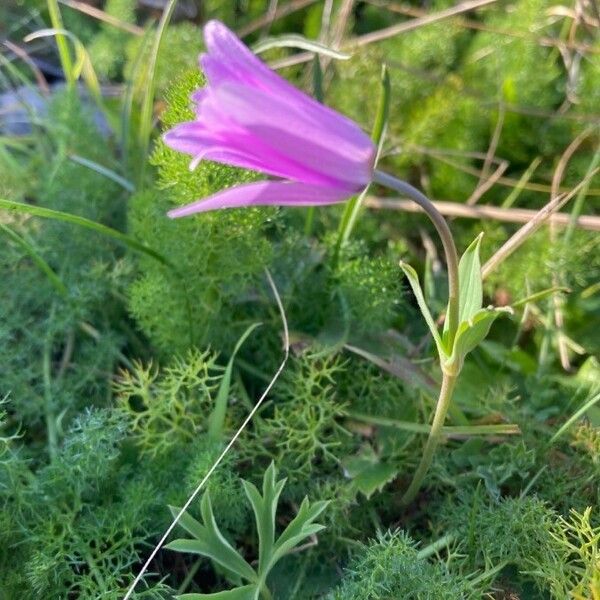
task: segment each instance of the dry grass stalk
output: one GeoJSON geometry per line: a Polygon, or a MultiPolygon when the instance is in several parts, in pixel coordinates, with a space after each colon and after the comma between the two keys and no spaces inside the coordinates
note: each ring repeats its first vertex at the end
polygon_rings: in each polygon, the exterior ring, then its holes
{"type": "MultiPolygon", "coordinates": [[[[484,205],[474,206],[469,206],[460,203],[444,201],[434,201],[435,206],[444,216],[477,219],[487,219],[510,223],[529,223],[536,215],[537,211],[526,209],[505,208],[484,205]]],[[[391,198],[382,198],[374,196],[368,196],[365,200],[365,206],[375,209],[386,209],[407,212],[421,212],[421,209],[410,200],[391,198]]],[[[577,218],[576,226],[582,229],[594,231],[600,231],[600,216],[582,215],[577,218]]],[[[549,222],[561,226],[568,226],[571,217],[568,213],[554,213],[548,217],[549,222]]]]}
{"type": "Polygon", "coordinates": [[[509,256],[529,238],[532,234],[536,232],[549,217],[556,212],[578,193],[600,169],[595,169],[590,173],[575,187],[570,192],[554,198],[533,217],[531,221],[527,223],[516,232],[482,267],[482,278],[484,279],[492,272],[509,256]]]}
{"type": "MultiPolygon", "coordinates": [[[[484,6],[497,2],[497,0],[472,0],[460,4],[449,9],[417,18],[407,22],[360,36],[349,41],[343,49],[350,50],[392,37],[401,33],[408,31],[452,17],[456,15],[475,10],[484,6]]],[[[274,69],[279,69],[304,63],[313,59],[313,52],[301,52],[287,58],[273,62],[270,66],[274,69]]]]}
{"type": "Polygon", "coordinates": [[[142,36],[144,33],[144,29],[138,26],[121,20],[111,15],[100,9],[78,0],[59,0],[60,3],[68,7],[88,15],[122,30],[137,36],[142,36]]]}
{"type": "MultiPolygon", "coordinates": [[[[554,320],[557,336],[557,343],[561,365],[565,371],[571,371],[571,366],[564,330],[564,319],[563,308],[564,300],[561,292],[555,292],[552,297],[554,320]]],[[[585,130],[576,137],[569,145],[563,153],[555,170],[552,181],[552,197],[556,196],[568,164],[573,155],[583,142],[590,134],[591,130],[585,130]]],[[[559,288],[562,286],[562,273],[555,271],[552,277],[552,283],[554,287],[559,288]]],[[[556,243],[557,232],[555,224],[551,223],[550,228],[551,242],[556,243]]]]}
{"type": "MultiPolygon", "coordinates": [[[[480,22],[461,17],[456,19],[456,23],[464,28],[513,38],[530,40],[537,43],[542,46],[552,47],[567,48],[585,53],[599,53],[600,50],[593,45],[574,41],[568,42],[550,37],[537,35],[533,32],[529,33],[519,32],[491,27],[480,22]]],[[[366,0],[373,5],[403,15],[415,17],[423,17],[428,13],[424,10],[387,0],[366,0]]],[[[548,16],[572,16],[567,14],[562,15],[548,11],[548,16]]]]}

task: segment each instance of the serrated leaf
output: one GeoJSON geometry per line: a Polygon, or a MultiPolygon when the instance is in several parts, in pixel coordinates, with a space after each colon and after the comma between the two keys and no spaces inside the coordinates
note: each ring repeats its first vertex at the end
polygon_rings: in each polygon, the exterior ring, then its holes
{"type": "Polygon", "coordinates": [[[427,306],[417,273],[410,265],[401,261],[400,266],[405,274],[416,298],[418,305],[423,316],[432,335],[438,351],[441,361],[447,360],[448,355],[434,320],[427,306]]]}
{"type": "Polygon", "coordinates": [[[246,580],[255,583],[258,579],[256,572],[232,546],[221,533],[216,523],[212,509],[209,492],[205,492],[201,502],[201,511],[204,524],[201,524],[186,513],[180,518],[180,524],[196,539],[188,540],[176,540],[168,545],[169,549],[186,552],[190,552],[206,556],[246,580]]]}
{"type": "Polygon", "coordinates": [[[492,324],[500,316],[507,313],[511,314],[512,310],[506,306],[499,308],[489,308],[478,310],[470,319],[460,323],[455,338],[453,350],[450,358],[443,363],[444,370],[455,373],[461,370],[465,358],[479,343],[483,341],[488,334],[492,324]]]}
{"type": "Polygon", "coordinates": [[[255,585],[248,585],[230,590],[207,594],[193,593],[174,596],[178,600],[256,600],[259,596],[259,588],[255,585]]]}
{"type": "Polygon", "coordinates": [[[388,483],[395,478],[398,472],[397,467],[391,464],[381,463],[372,464],[363,469],[353,480],[354,487],[363,494],[368,500],[373,493],[380,490],[388,483]]]}

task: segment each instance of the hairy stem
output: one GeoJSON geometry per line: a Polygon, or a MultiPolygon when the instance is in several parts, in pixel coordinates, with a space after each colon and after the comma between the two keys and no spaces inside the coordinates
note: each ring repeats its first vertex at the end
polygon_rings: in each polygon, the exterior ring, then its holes
{"type": "Polygon", "coordinates": [[[409,184],[376,169],[374,174],[373,181],[407,196],[419,205],[426,213],[434,225],[443,244],[448,272],[449,292],[448,313],[446,317],[448,321],[449,346],[451,348],[458,325],[459,303],[458,256],[455,244],[447,222],[432,202],[421,192],[409,184]]]}
{"type": "Polygon", "coordinates": [[[427,472],[431,464],[435,451],[441,439],[444,437],[442,431],[456,382],[457,376],[444,373],[442,383],[430,432],[422,454],[420,462],[413,477],[412,481],[400,502],[405,505],[410,503],[414,499],[420,488],[427,472]]]}

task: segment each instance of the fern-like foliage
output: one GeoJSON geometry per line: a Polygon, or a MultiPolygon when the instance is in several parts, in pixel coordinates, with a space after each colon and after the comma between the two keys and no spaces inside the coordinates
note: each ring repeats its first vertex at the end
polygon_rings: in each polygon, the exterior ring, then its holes
{"type": "Polygon", "coordinates": [[[440,564],[433,564],[419,557],[414,541],[403,531],[388,531],[360,549],[353,560],[341,585],[328,596],[329,600],[385,600],[393,598],[402,598],[408,600],[464,600],[470,598],[474,600],[478,597],[465,579],[453,576],[440,564]]]}
{"type": "MultiPolygon", "coordinates": [[[[275,211],[268,209],[210,212],[197,218],[170,220],[165,215],[170,208],[211,194],[231,185],[255,179],[255,174],[204,161],[193,173],[188,168],[189,158],[159,143],[152,160],[158,166],[158,184],[162,191],[141,192],[132,199],[129,215],[130,226],[134,235],[166,256],[176,266],[176,270],[166,269],[154,261],[139,258],[139,275],[130,290],[130,310],[158,349],[169,354],[180,353],[193,346],[204,346],[211,343],[224,350],[233,345],[245,328],[239,321],[244,319],[252,287],[258,284],[265,266],[269,265],[272,249],[264,235],[268,219],[275,211]],[[233,326],[222,326],[226,322],[233,326]]],[[[162,116],[165,129],[193,117],[189,97],[192,91],[203,84],[203,76],[193,71],[175,84],[167,96],[168,108],[162,116]]]]}
{"type": "Polygon", "coordinates": [[[213,395],[217,388],[220,375],[216,370],[215,355],[209,351],[201,352],[191,349],[184,358],[175,358],[161,374],[152,364],[146,365],[135,363],[133,370],[122,371],[115,385],[120,410],[127,415],[132,438],[143,452],[156,456],[183,442],[193,443],[202,427],[213,403],[213,395]]]}

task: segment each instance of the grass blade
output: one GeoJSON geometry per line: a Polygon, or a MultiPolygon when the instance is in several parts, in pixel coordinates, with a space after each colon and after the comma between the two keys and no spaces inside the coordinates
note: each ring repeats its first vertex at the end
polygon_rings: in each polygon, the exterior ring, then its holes
{"type": "Polygon", "coordinates": [[[254,53],[259,54],[273,48],[295,48],[318,54],[339,60],[347,60],[351,58],[351,55],[331,48],[323,44],[300,35],[294,34],[285,35],[267,38],[259,42],[252,47],[254,53]]]}
{"type": "Polygon", "coordinates": [[[156,251],[133,238],[119,231],[107,226],[77,215],[37,206],[35,206],[0,198],[0,208],[19,213],[71,223],[95,231],[100,234],[114,239],[122,243],[131,249],[149,256],[166,266],[175,268],[169,260],[156,251]]]}
{"type": "Polygon", "coordinates": [[[215,401],[215,405],[213,410],[208,419],[208,436],[217,441],[221,439],[223,433],[223,429],[230,389],[234,361],[237,354],[242,345],[254,330],[262,324],[260,323],[253,323],[247,328],[238,341],[233,351],[220,384],[215,401]]]}
{"type": "Polygon", "coordinates": [[[121,186],[127,191],[131,193],[135,192],[135,185],[112,170],[100,164],[80,156],[73,154],[69,155],[69,159],[78,164],[87,167],[104,176],[121,186]]]}
{"type": "MultiPolygon", "coordinates": [[[[140,111],[139,142],[140,146],[141,156],[145,157],[148,151],[153,124],[153,112],[155,93],[155,86],[156,66],[161,43],[166,28],[170,21],[178,0],[170,0],[163,12],[159,22],[151,53],[149,58],[147,74],[147,83],[140,111]]],[[[142,178],[144,170],[142,166],[141,173],[142,178]]],[[[145,159],[142,164],[145,165],[145,159]]]]}
{"type": "Polygon", "coordinates": [[[47,0],[47,5],[51,23],[53,29],[57,31],[56,38],[56,42],[59,56],[63,72],[67,81],[69,88],[73,88],[77,78],[74,73],[72,56],[64,33],[59,33],[64,27],[60,10],[57,0],[47,0]]]}
{"type": "Polygon", "coordinates": [[[36,265],[46,276],[58,293],[65,298],[68,296],[68,289],[51,267],[29,242],[10,228],[0,222],[0,230],[4,232],[8,237],[25,251],[36,265]]]}

